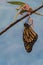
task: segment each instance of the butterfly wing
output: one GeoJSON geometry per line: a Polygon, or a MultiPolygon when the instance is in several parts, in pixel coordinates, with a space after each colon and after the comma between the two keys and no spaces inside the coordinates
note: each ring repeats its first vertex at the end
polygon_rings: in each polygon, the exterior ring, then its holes
{"type": "Polygon", "coordinates": [[[25,23],[23,35],[23,39],[25,48],[27,52],[31,52],[32,50],[32,48],[34,44],[37,40],[38,36],[36,32],[33,31],[32,27],[31,27],[26,23],[25,23]]]}

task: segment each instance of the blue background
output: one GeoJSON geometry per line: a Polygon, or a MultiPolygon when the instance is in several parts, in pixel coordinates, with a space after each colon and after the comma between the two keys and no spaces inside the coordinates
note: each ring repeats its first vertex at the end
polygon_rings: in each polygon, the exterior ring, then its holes
{"type": "MultiPolygon", "coordinates": [[[[38,35],[38,39],[34,46],[33,45],[33,49],[31,53],[27,53],[25,50],[23,41],[22,36],[23,36],[22,33],[23,35],[23,30],[24,26],[23,25],[25,21],[26,23],[27,18],[26,18],[20,22],[16,24],[16,25],[11,28],[1,36],[0,37],[0,65],[43,65],[43,16],[39,16],[39,15],[32,14],[31,17],[33,18],[34,22],[34,29],[37,33],[38,35]]],[[[16,10],[17,6],[6,3],[8,0],[4,0],[0,0],[0,31],[1,31],[7,27],[8,25],[14,21],[15,21],[14,16],[16,15],[17,11],[16,10]]],[[[34,9],[41,5],[43,0],[16,0],[18,1],[22,1],[27,3],[34,9]]],[[[43,9],[40,9],[39,12],[43,13],[43,9]]],[[[20,17],[21,16],[17,17],[20,18],[20,17]]],[[[10,1],[12,0],[9,0],[10,1]]]]}

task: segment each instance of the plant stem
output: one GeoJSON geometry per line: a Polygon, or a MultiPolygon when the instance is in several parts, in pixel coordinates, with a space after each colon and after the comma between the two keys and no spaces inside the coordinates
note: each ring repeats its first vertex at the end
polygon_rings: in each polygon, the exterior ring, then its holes
{"type": "MultiPolygon", "coordinates": [[[[17,23],[24,19],[25,18],[29,16],[29,14],[27,14],[24,16],[12,23],[10,25],[0,32],[0,36],[1,35],[13,26],[17,23]]],[[[41,6],[31,12],[30,15],[37,11],[43,7],[43,5],[41,5],[41,6]]]]}

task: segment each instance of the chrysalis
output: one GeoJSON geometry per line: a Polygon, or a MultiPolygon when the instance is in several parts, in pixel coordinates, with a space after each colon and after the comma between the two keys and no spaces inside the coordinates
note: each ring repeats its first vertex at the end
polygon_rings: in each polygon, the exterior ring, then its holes
{"type": "Polygon", "coordinates": [[[35,42],[37,41],[38,37],[37,33],[36,33],[28,23],[25,23],[24,26],[23,39],[25,48],[27,52],[31,52],[32,50],[32,48],[35,42]]]}

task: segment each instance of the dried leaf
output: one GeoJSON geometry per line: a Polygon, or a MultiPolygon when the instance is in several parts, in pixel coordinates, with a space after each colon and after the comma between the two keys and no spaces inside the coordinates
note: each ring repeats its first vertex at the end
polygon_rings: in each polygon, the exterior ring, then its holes
{"type": "Polygon", "coordinates": [[[43,16],[43,13],[35,12],[35,14],[42,16],[43,16]]]}
{"type": "Polygon", "coordinates": [[[27,12],[26,10],[22,10],[21,9],[20,14],[27,12]]]}

